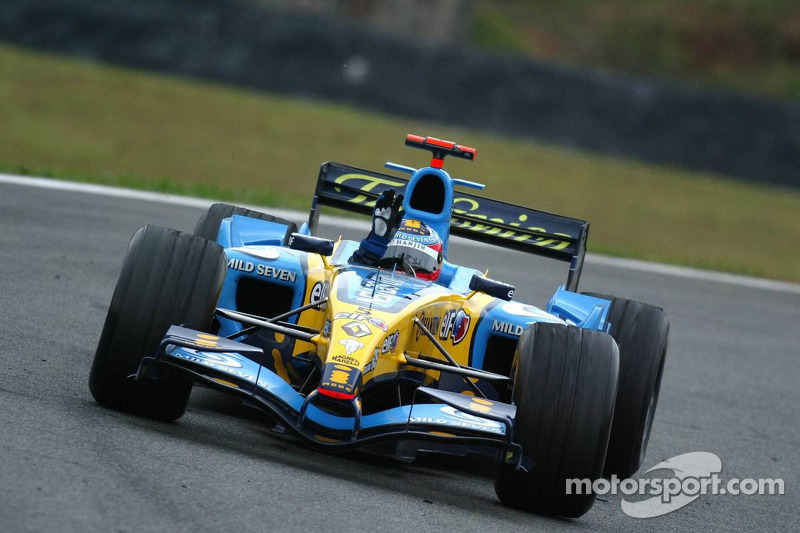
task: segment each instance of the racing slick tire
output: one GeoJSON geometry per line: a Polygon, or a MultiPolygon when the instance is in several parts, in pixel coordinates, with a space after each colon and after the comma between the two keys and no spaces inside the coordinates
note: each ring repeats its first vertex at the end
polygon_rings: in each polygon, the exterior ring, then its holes
{"type": "Polygon", "coordinates": [[[236,215],[287,225],[287,231],[283,241],[285,245],[289,236],[298,230],[297,225],[293,222],[277,217],[242,207],[221,203],[215,203],[201,217],[198,221],[194,231],[194,235],[216,242],[220,226],[223,219],[236,215]]]}
{"type": "Polygon", "coordinates": [[[135,382],[132,378],[144,357],[154,355],[168,328],[175,324],[202,331],[209,327],[226,273],[225,253],[220,246],[207,240],[171,229],[149,225],[136,232],[129,243],[91,369],[89,384],[92,395],[101,405],[161,420],[176,420],[184,414],[192,386],[192,381],[160,368],[157,379],[148,376],[135,382]]]}
{"type": "Polygon", "coordinates": [[[494,490],[504,504],[543,514],[575,518],[584,514],[593,506],[596,496],[590,489],[567,494],[566,479],[573,479],[593,481],[601,477],[614,410],[618,375],[618,348],[612,338],[604,333],[559,324],[535,323],[519,339],[515,360],[516,368],[513,395],[516,406],[513,441],[521,445],[523,452],[522,468],[517,469],[500,457],[494,490]]]}
{"type": "Polygon", "coordinates": [[[668,343],[669,323],[663,309],[644,303],[597,293],[584,294],[612,301],[607,320],[611,325],[610,334],[618,344],[620,355],[620,372],[616,408],[603,475],[608,477],[615,475],[621,479],[630,478],[640,467],[646,452],[658,400],[668,343]]]}

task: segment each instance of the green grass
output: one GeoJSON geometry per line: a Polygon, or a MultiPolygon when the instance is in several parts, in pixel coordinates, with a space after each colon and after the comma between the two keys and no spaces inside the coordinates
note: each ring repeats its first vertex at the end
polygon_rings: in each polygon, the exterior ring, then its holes
{"type": "Polygon", "coordinates": [[[800,281],[800,194],[797,190],[761,187],[701,174],[582,153],[420,121],[384,117],[343,106],[256,93],[212,84],[153,75],[0,46],[0,167],[10,171],[268,205],[308,209],[320,162],[332,160],[377,170],[388,160],[419,167],[428,161],[423,153],[402,147],[406,132],[446,137],[478,148],[477,161],[448,160],[447,168],[453,175],[486,183],[489,196],[592,221],[589,249],[594,252],[789,280],[800,281]]]}
{"type": "Polygon", "coordinates": [[[546,0],[476,0],[470,39],[473,44],[489,49],[523,54],[555,62],[602,68],[624,73],[713,85],[733,90],[782,98],[800,98],[800,4],[795,0],[612,0],[601,2],[590,0],[572,0],[568,2],[554,2],[546,0]]]}

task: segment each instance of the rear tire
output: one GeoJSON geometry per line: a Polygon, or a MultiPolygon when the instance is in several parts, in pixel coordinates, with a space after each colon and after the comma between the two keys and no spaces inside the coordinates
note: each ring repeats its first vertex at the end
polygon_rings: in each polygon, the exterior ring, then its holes
{"type": "Polygon", "coordinates": [[[528,464],[529,471],[515,470],[513,466],[501,461],[495,483],[496,494],[504,504],[543,514],[574,518],[585,514],[595,502],[595,494],[566,494],[566,479],[598,479],[602,473],[614,409],[618,370],[618,348],[608,334],[558,324],[535,323],[521,336],[515,357],[516,372],[513,394],[517,410],[514,428],[514,441],[522,446],[524,455],[523,466],[528,464]]]}
{"type": "Polygon", "coordinates": [[[188,234],[156,226],[146,226],[135,233],[129,244],[92,365],[89,384],[92,395],[101,405],[163,420],[175,420],[184,414],[192,386],[192,380],[162,370],[158,379],[145,378],[135,381],[129,377],[135,374],[143,357],[154,355],[170,325],[181,324],[193,329],[204,330],[210,325],[226,271],[225,253],[217,244],[188,234]]]}
{"type": "Polygon", "coordinates": [[[295,233],[298,229],[296,224],[287,220],[267,214],[241,207],[222,203],[216,203],[211,206],[199,220],[194,231],[194,235],[216,242],[220,226],[223,219],[236,215],[287,225],[287,230],[283,244],[286,244],[288,237],[291,233],[295,233]]]}
{"type": "Polygon", "coordinates": [[[607,321],[611,324],[610,333],[619,346],[620,358],[620,373],[616,407],[604,472],[605,476],[615,475],[621,479],[629,478],[640,468],[646,452],[659,395],[668,342],[669,324],[665,312],[660,308],[647,304],[622,298],[592,293],[586,294],[612,301],[607,321]]]}

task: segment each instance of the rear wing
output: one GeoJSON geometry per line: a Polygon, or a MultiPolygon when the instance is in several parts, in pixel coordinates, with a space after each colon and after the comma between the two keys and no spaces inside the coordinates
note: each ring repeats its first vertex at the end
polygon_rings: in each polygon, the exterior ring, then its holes
{"type": "MultiPolygon", "coordinates": [[[[566,289],[576,293],[585,255],[589,224],[585,221],[519,206],[462,192],[457,190],[454,194],[450,229],[451,233],[470,239],[551,258],[570,263],[566,289]]],[[[325,205],[371,216],[375,201],[384,190],[392,187],[398,192],[403,193],[407,184],[407,179],[327,161],[321,168],[313,201],[308,224],[312,234],[316,233],[320,206],[325,205]]]]}

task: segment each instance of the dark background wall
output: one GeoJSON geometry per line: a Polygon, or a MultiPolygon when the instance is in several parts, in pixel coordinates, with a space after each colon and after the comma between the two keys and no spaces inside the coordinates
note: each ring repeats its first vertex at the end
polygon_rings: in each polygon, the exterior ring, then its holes
{"type": "Polygon", "coordinates": [[[800,186],[800,104],[762,101],[718,92],[693,90],[537,63],[520,58],[496,56],[461,48],[443,48],[413,43],[341,22],[288,14],[230,0],[104,0],[6,0],[0,4],[0,40],[142,68],[197,77],[288,94],[338,100],[371,109],[534,138],[561,145],[731,175],[760,182],[800,186]]]}

